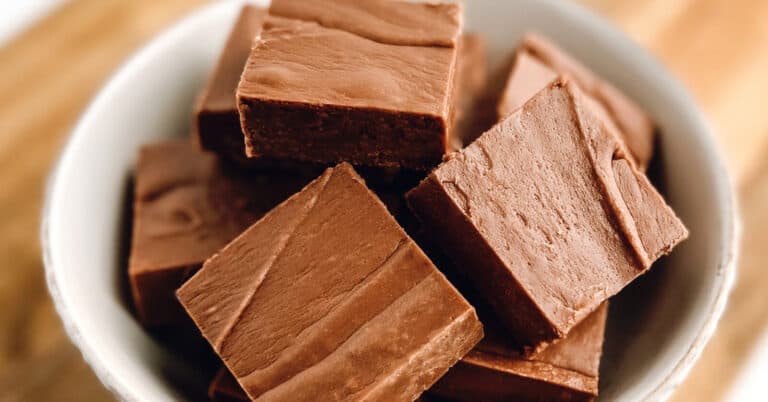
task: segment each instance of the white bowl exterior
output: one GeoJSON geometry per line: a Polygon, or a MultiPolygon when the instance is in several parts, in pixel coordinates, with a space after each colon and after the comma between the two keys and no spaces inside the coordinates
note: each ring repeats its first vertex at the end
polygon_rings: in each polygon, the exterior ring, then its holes
{"type": "MultiPolygon", "coordinates": [[[[242,1],[229,1],[206,7],[180,22],[133,57],[98,95],[76,128],[49,183],[43,220],[42,237],[49,288],[68,333],[104,384],[123,400],[181,400],[168,378],[183,382],[193,375],[147,335],[129,312],[119,290],[122,276],[119,246],[126,186],[138,147],[143,144],[188,133],[192,104],[219,52],[242,1]]],[[[466,6],[468,28],[486,35],[496,60],[510,51],[523,32],[533,30],[546,34],[644,105],[660,124],[668,199],[692,232],[691,238],[674,252],[670,259],[617,298],[612,307],[608,343],[601,372],[601,401],[663,400],[685,376],[716,326],[733,280],[738,231],[733,193],[712,133],[690,96],[659,64],[609,24],[574,4],[552,0],[520,0],[509,2],[473,0],[466,6]],[[626,333],[634,318],[622,313],[638,310],[644,314],[637,333],[626,333]]]]}

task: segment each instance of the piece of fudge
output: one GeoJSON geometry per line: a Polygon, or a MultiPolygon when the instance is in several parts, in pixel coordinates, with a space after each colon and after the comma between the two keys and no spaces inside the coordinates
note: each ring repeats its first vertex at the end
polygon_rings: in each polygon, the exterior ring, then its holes
{"type": "Polygon", "coordinates": [[[248,156],[330,163],[345,161],[358,165],[400,167],[423,170],[436,166],[455,142],[450,137],[454,111],[452,96],[457,62],[457,45],[462,23],[461,5],[455,4],[434,4],[381,0],[358,1],[346,0],[303,1],[291,0],[274,0],[260,36],[254,43],[237,91],[238,105],[248,156]]]}
{"type": "Polygon", "coordinates": [[[245,178],[226,172],[215,155],[201,151],[187,139],[145,146],[140,151],[136,172],[134,195],[133,230],[128,272],[135,307],[142,324],[153,326],[176,323],[186,316],[175,297],[175,290],[198,269],[203,262],[273,207],[310,180],[299,175],[256,175],[245,178]]]}
{"type": "Polygon", "coordinates": [[[382,43],[407,46],[430,46],[451,47],[455,45],[461,29],[461,5],[446,3],[418,3],[394,0],[320,0],[316,1],[296,0],[273,0],[269,10],[270,14],[293,19],[311,21],[330,28],[340,29],[367,39],[382,43]]]}
{"type": "Polygon", "coordinates": [[[195,119],[197,139],[202,148],[216,153],[222,157],[241,163],[246,162],[245,146],[238,113],[235,93],[247,58],[250,52],[252,42],[260,30],[266,14],[265,10],[246,4],[242,9],[221,53],[216,66],[209,77],[207,85],[198,101],[195,111],[195,119]]]}
{"type": "Polygon", "coordinates": [[[486,336],[481,342],[431,388],[428,393],[452,401],[506,401],[529,402],[566,401],[591,401],[598,396],[599,368],[608,309],[607,301],[575,327],[568,336],[540,351],[526,357],[520,354],[519,349],[500,327],[492,325],[493,321],[484,320],[486,336]]]}
{"type": "Polygon", "coordinates": [[[514,112],[539,92],[558,78],[558,73],[553,70],[528,52],[523,48],[516,50],[513,62],[508,72],[503,73],[507,79],[506,83],[503,87],[501,98],[497,106],[497,120],[500,120],[514,112]]]}
{"type": "Polygon", "coordinates": [[[480,102],[488,80],[487,51],[487,45],[482,36],[472,33],[466,33],[461,36],[458,47],[458,58],[453,98],[454,102],[454,114],[449,137],[453,143],[449,145],[451,150],[459,150],[470,143],[488,128],[481,119],[482,114],[477,110],[481,107],[480,102]]]}
{"type": "Polygon", "coordinates": [[[409,204],[428,231],[482,293],[498,316],[520,343],[534,346],[563,336],[603,302],[649,268],[653,262],[687,237],[688,231],[644,175],[628,162],[616,137],[607,131],[598,116],[592,112],[577,86],[569,82],[555,81],[514,113],[436,169],[407,195],[409,204]]]}
{"type": "Polygon", "coordinates": [[[271,211],[204,264],[203,268],[178,290],[177,297],[229,370],[252,399],[282,401],[314,401],[319,395],[333,400],[362,400],[412,401],[435,382],[482,338],[482,328],[474,310],[453,287],[395,221],[378,198],[372,194],[350,165],[345,163],[328,170],[302,190],[271,211]]]}
{"type": "Polygon", "coordinates": [[[605,117],[606,124],[618,134],[628,148],[631,158],[641,170],[646,170],[654,153],[655,130],[654,123],[643,109],[614,86],[596,75],[574,58],[540,35],[526,34],[518,47],[506,87],[504,96],[498,108],[499,118],[503,118],[520,107],[534,95],[549,84],[559,75],[565,75],[574,81],[595,103],[593,109],[605,117]]]}

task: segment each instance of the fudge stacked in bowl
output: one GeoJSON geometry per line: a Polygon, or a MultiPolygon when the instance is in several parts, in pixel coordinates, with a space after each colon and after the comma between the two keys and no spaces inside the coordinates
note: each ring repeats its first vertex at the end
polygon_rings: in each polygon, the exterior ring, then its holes
{"type": "Polygon", "coordinates": [[[144,146],[137,164],[129,277],[137,317],[146,327],[183,331],[191,321],[222,363],[208,390],[213,400],[332,400],[585,401],[596,398],[608,300],[688,236],[687,230],[644,174],[654,152],[655,125],[638,105],[541,36],[526,35],[509,59],[489,75],[483,38],[462,31],[463,6],[383,0],[274,0],[268,10],[244,6],[196,107],[193,139],[144,146]]]}

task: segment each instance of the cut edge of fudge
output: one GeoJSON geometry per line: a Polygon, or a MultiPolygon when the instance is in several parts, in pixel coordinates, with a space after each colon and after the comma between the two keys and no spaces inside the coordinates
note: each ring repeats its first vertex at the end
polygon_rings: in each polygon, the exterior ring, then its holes
{"type": "Polygon", "coordinates": [[[492,388],[495,392],[503,392],[507,386],[507,393],[519,393],[523,390],[528,390],[528,395],[536,395],[544,400],[559,400],[566,391],[575,400],[591,400],[598,395],[598,380],[593,377],[545,363],[534,361],[510,361],[492,354],[481,352],[471,352],[465,358],[452,368],[453,371],[445,375],[442,380],[450,383],[458,380],[452,377],[464,377],[457,381],[468,381],[467,378],[476,378],[477,385],[469,391],[460,391],[450,386],[444,386],[438,382],[438,387],[432,392],[438,396],[460,401],[472,401],[476,398],[462,398],[456,395],[461,393],[472,392],[475,396],[492,388]]]}
{"type": "MultiPolygon", "coordinates": [[[[300,381],[303,389],[322,388],[324,380],[311,376],[317,370],[331,370],[331,374],[348,369],[348,364],[332,364],[331,357],[343,360],[349,358],[349,353],[371,353],[376,356],[376,351],[366,346],[370,336],[375,337],[382,325],[393,325],[382,321],[381,314],[395,315],[404,319],[417,312],[421,315],[420,320],[409,325],[430,325],[449,319],[441,314],[423,317],[423,308],[416,309],[408,303],[423,303],[419,298],[435,296],[432,292],[441,292],[444,305],[432,307],[438,309],[453,309],[461,306],[461,314],[451,318],[440,327],[431,328],[427,334],[416,334],[415,343],[424,336],[427,343],[415,345],[399,360],[385,372],[387,381],[376,380],[376,386],[357,389],[357,393],[364,391],[367,397],[398,394],[405,400],[412,400],[438,379],[441,374],[454,364],[482,338],[482,327],[473,308],[434,266],[428,258],[394,220],[380,200],[367,189],[364,182],[349,164],[343,163],[336,167],[328,169],[323,175],[269,213],[207,261],[202,269],[177,291],[177,295],[193,320],[247,393],[253,398],[268,392],[272,396],[286,392],[281,376],[293,373],[286,378],[290,381],[300,381]],[[255,288],[250,284],[244,298],[235,294],[240,291],[227,286],[224,275],[239,267],[229,268],[216,262],[224,256],[236,253],[249,247],[245,242],[258,238],[259,227],[274,222],[279,222],[297,207],[305,211],[299,216],[288,217],[293,223],[286,230],[288,235],[276,233],[279,250],[284,250],[295,230],[310,213],[316,202],[330,202],[323,199],[325,188],[335,180],[342,180],[366,192],[372,207],[400,238],[394,251],[374,269],[373,274],[354,288],[356,293],[339,301],[330,314],[301,331],[301,341],[294,347],[279,352],[263,374],[258,371],[245,370],[243,363],[232,363],[236,360],[253,358],[235,354],[234,349],[239,341],[237,327],[244,322],[241,318],[246,311],[254,305],[258,291],[279,278],[270,279],[270,268],[281,256],[269,257],[263,271],[248,273],[249,277],[257,280],[255,288]],[[321,344],[315,325],[322,325],[328,331],[338,328],[345,329],[344,325],[355,325],[354,314],[338,315],[342,312],[354,312],[371,304],[376,308],[377,299],[363,298],[376,296],[380,286],[395,287],[387,297],[397,298],[369,320],[365,314],[355,320],[364,320],[359,327],[350,328],[351,332],[341,344],[334,346],[335,338],[328,339],[326,331],[321,344]],[[205,292],[216,292],[215,287],[228,289],[229,294],[200,302],[199,298],[206,298],[205,292]],[[426,275],[415,284],[402,283],[404,275],[418,275],[426,275]],[[240,306],[225,318],[219,310],[227,305],[240,306]],[[416,258],[409,262],[400,269],[393,263],[403,258],[416,258]],[[409,291],[400,294],[396,287],[409,285],[409,291]],[[313,353],[329,353],[319,361],[313,353]],[[311,346],[322,346],[318,351],[306,352],[311,346]],[[396,273],[409,266],[412,273],[396,273]],[[401,297],[417,290],[421,292],[407,298],[401,297]],[[295,373],[298,368],[295,363],[306,367],[295,373]],[[367,331],[365,336],[358,332],[363,328],[367,331]],[[340,347],[345,349],[340,355],[336,352],[340,347]],[[287,360],[293,352],[298,357],[287,360]],[[339,177],[334,179],[333,175],[342,175],[348,178],[339,177]],[[422,268],[416,269],[414,264],[421,264],[422,268]]],[[[281,334],[270,331],[265,337],[280,343],[281,334]]],[[[268,352],[259,352],[261,357],[268,356],[268,352]]],[[[256,266],[260,266],[260,261],[251,261],[256,266]]],[[[259,325],[270,325],[267,321],[259,325]]],[[[415,334],[408,334],[410,340],[415,334]]],[[[333,186],[342,185],[337,182],[333,186]]],[[[309,234],[299,234],[305,237],[309,234]]]]}
{"type": "Polygon", "coordinates": [[[468,31],[462,35],[457,46],[457,58],[452,98],[453,115],[449,132],[448,147],[450,151],[458,151],[470,143],[487,129],[482,110],[483,93],[488,83],[488,64],[487,43],[482,35],[468,31]]]}
{"type": "Polygon", "coordinates": [[[484,400],[514,400],[518,401],[541,400],[545,392],[569,400],[591,400],[598,395],[599,367],[603,347],[608,308],[608,302],[605,302],[594,312],[577,325],[568,337],[558,340],[543,351],[526,356],[518,352],[517,348],[503,339],[505,334],[485,320],[486,338],[482,341],[452,369],[427,393],[451,400],[465,401],[484,400]],[[531,399],[526,399],[520,390],[530,390],[531,399]],[[491,387],[495,380],[499,383],[497,387],[491,387]],[[479,385],[475,390],[472,381],[479,385]]]}
{"type": "MultiPolygon", "coordinates": [[[[463,164],[467,152],[481,155],[477,169],[491,169],[493,163],[483,145],[479,145],[485,135],[501,139],[518,129],[519,121],[528,111],[524,106],[481,137],[466,149],[445,162],[407,194],[408,203],[426,229],[442,239],[443,246],[460,267],[463,262],[472,268],[471,279],[490,293],[488,300],[510,329],[520,337],[520,341],[535,346],[547,341],[563,337],[577,323],[596,307],[601,300],[578,302],[586,305],[564,306],[573,316],[565,321],[551,322],[553,312],[546,313],[514,275],[508,271],[507,265],[485,239],[472,220],[468,195],[453,182],[444,182],[440,175],[447,164],[463,164]],[[457,230],[466,234],[460,239],[452,239],[448,232],[457,230]],[[477,269],[477,261],[490,261],[491,266],[481,269],[477,269]],[[530,327],[524,328],[514,322],[531,323],[530,327]]],[[[581,136],[595,180],[605,199],[602,203],[610,223],[620,235],[636,266],[625,282],[603,290],[602,300],[615,294],[635,277],[646,271],[659,256],[669,253],[673,247],[688,236],[688,231],[643,174],[623,157],[619,141],[606,130],[599,117],[592,112],[577,86],[560,78],[533,98],[535,99],[550,91],[564,91],[578,131],[581,136]]]]}
{"type": "Polygon", "coordinates": [[[240,11],[214,66],[207,78],[206,85],[201,93],[196,109],[203,111],[224,112],[236,110],[236,102],[235,91],[239,82],[242,71],[250,51],[252,42],[259,35],[264,20],[267,16],[266,10],[251,4],[246,4],[241,7],[240,11]]]}
{"type": "Polygon", "coordinates": [[[195,105],[195,137],[199,145],[204,149],[216,152],[221,156],[239,163],[246,163],[245,147],[238,113],[235,93],[244,66],[251,49],[251,43],[260,30],[267,11],[247,3],[242,8],[213,69],[208,76],[207,82],[195,105]]]}

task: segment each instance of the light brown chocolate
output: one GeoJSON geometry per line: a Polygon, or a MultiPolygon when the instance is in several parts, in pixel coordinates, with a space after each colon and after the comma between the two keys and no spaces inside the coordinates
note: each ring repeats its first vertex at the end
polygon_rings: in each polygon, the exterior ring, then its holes
{"type": "Polygon", "coordinates": [[[219,356],[251,398],[268,401],[313,401],[320,395],[337,400],[412,401],[432,384],[476,344],[482,336],[482,329],[474,310],[452,286],[401,228],[347,163],[331,169],[269,213],[208,261],[177,293],[179,299],[219,356]]]}
{"type": "MultiPolygon", "coordinates": [[[[208,393],[209,399],[214,402],[238,402],[250,400],[232,375],[228,371],[224,366],[217,373],[209,386],[208,393]]],[[[413,402],[438,402],[439,399],[425,395],[422,395],[413,402]]]]}
{"type": "Polygon", "coordinates": [[[225,172],[214,154],[199,151],[188,139],[145,146],[141,149],[137,165],[134,195],[134,220],[128,272],[135,307],[142,324],[153,326],[175,323],[186,317],[174,295],[175,290],[212,255],[265,213],[309,180],[300,176],[256,175],[245,178],[225,172]]]}
{"type": "Polygon", "coordinates": [[[606,124],[617,133],[626,145],[631,154],[631,158],[641,170],[646,170],[654,153],[655,129],[653,121],[641,107],[608,82],[602,79],[543,36],[534,34],[526,34],[517,51],[513,69],[506,87],[506,95],[499,107],[499,118],[503,117],[519,108],[532,96],[552,82],[557,75],[563,74],[570,78],[581,87],[584,92],[595,101],[594,109],[605,116],[606,124]]]}
{"type": "Polygon", "coordinates": [[[556,72],[533,56],[524,49],[520,49],[516,52],[511,69],[507,75],[508,79],[502,92],[502,96],[497,108],[497,120],[501,120],[505,117],[511,114],[521,107],[529,100],[555,80],[559,76],[556,72]]]}
{"type": "Polygon", "coordinates": [[[542,350],[527,357],[520,354],[518,347],[502,329],[492,325],[493,321],[485,321],[486,337],[468,354],[430,389],[429,393],[453,401],[505,401],[528,402],[553,401],[591,401],[598,395],[599,367],[607,316],[607,302],[571,330],[568,336],[542,350]]]}
{"type": "Polygon", "coordinates": [[[462,24],[462,4],[442,3],[429,3],[386,0],[317,0],[313,1],[297,0],[272,0],[269,12],[273,15],[293,19],[315,22],[325,27],[342,30],[377,42],[391,45],[452,47],[456,45],[462,24]]]}
{"type": "MultiPolygon", "coordinates": [[[[541,62],[524,47],[520,47],[516,53],[504,88],[501,92],[497,107],[497,122],[514,112],[539,92],[558,78],[557,72],[541,62]]],[[[620,129],[615,125],[614,120],[603,104],[588,94],[584,94],[584,101],[588,103],[590,108],[602,121],[606,129],[613,134],[621,142],[624,154],[642,170],[646,171],[648,160],[644,160],[642,165],[638,163],[634,156],[628,150],[620,129]]]]}
{"type": "Polygon", "coordinates": [[[408,194],[409,203],[424,225],[491,304],[499,318],[521,343],[533,345],[563,337],[579,322],[603,302],[649,268],[653,262],[688,236],[687,230],[644,175],[627,162],[620,141],[606,129],[600,117],[592,111],[578,87],[572,83],[556,81],[469,146],[436,169],[415,189],[408,194]]]}
{"type": "Polygon", "coordinates": [[[482,36],[472,33],[466,33],[460,38],[458,50],[458,60],[456,69],[454,91],[454,114],[450,137],[451,141],[450,148],[454,150],[459,150],[470,143],[486,129],[481,119],[482,115],[478,109],[482,107],[480,103],[488,80],[487,45],[482,36]]]}
{"type": "Polygon", "coordinates": [[[208,82],[196,106],[195,113],[196,132],[198,141],[202,148],[215,152],[222,157],[241,163],[246,162],[245,148],[236,101],[236,90],[247,58],[250,52],[252,42],[260,31],[266,11],[250,5],[245,5],[242,9],[231,31],[214,69],[210,75],[208,82]]]}
{"type": "MultiPolygon", "coordinates": [[[[238,104],[248,157],[287,158],[319,163],[346,161],[359,165],[399,167],[424,170],[435,166],[451,148],[450,134],[453,112],[453,91],[457,54],[456,45],[425,46],[420,40],[383,40],[377,36],[373,39],[343,29],[354,29],[334,19],[330,22],[322,7],[309,6],[300,13],[301,20],[271,16],[266,21],[261,36],[255,42],[238,87],[238,104]],[[311,21],[320,21],[328,26],[311,21]]],[[[424,7],[444,13],[451,22],[461,9],[455,5],[429,6],[405,2],[375,1],[371,4],[394,10],[396,15],[413,7],[424,7]]],[[[424,38],[445,37],[442,27],[424,19],[419,35],[424,38]]],[[[451,26],[451,43],[455,42],[461,26],[455,21],[451,26]]],[[[272,4],[272,10],[281,9],[281,4],[294,4],[289,1],[279,1],[272,4]]],[[[345,10],[356,9],[352,2],[344,2],[345,10]]],[[[371,29],[382,34],[376,24],[370,23],[371,29]]],[[[401,33],[387,32],[395,39],[401,33]]]]}

